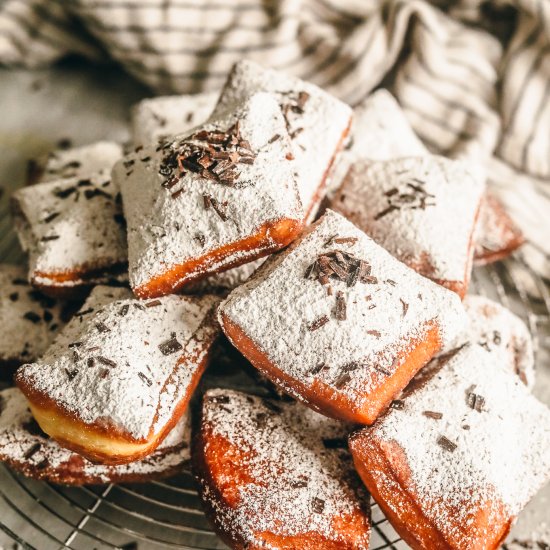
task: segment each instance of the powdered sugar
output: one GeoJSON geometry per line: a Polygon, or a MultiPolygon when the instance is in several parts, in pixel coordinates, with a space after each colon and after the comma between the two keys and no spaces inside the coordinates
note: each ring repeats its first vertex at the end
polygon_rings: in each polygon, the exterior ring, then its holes
{"type": "Polygon", "coordinates": [[[12,366],[16,366],[21,363],[34,360],[45,351],[59,330],[64,324],[63,303],[51,298],[43,296],[36,290],[29,286],[26,280],[27,273],[25,267],[0,264],[0,325],[2,329],[0,336],[0,362],[12,366]]]}
{"type": "Polygon", "coordinates": [[[331,206],[356,224],[396,257],[430,278],[448,281],[466,282],[469,277],[469,269],[472,253],[471,240],[478,208],[484,189],[484,183],[475,177],[464,163],[435,156],[424,156],[395,159],[387,162],[357,162],[351,168],[331,206]]]}
{"type": "Polygon", "coordinates": [[[312,84],[286,74],[265,68],[251,61],[243,60],[234,66],[222,91],[215,113],[218,113],[260,91],[273,93],[277,98],[285,114],[291,139],[300,198],[306,214],[314,213],[324,194],[321,190],[326,174],[350,124],[352,112],[349,106],[312,84]],[[299,109],[285,106],[293,106],[302,92],[308,95],[307,99],[299,109]]]}
{"type": "Polygon", "coordinates": [[[145,99],[136,104],[132,109],[131,116],[133,142],[135,146],[146,145],[179,134],[187,132],[199,124],[203,123],[211,114],[219,97],[219,93],[188,94],[173,96],[167,96],[145,99]]]}
{"type": "Polygon", "coordinates": [[[214,274],[204,279],[190,283],[181,289],[184,293],[195,294],[199,294],[205,292],[225,292],[233,290],[248,280],[251,276],[266,260],[266,258],[261,258],[222,272],[214,274]]]}
{"type": "Polygon", "coordinates": [[[204,359],[217,332],[212,318],[212,311],[219,299],[208,295],[201,297],[167,296],[153,302],[142,302],[131,297],[130,291],[120,288],[96,287],[80,311],[66,327],[41,359],[35,363],[21,367],[17,374],[18,382],[24,381],[35,391],[47,396],[84,423],[113,425],[133,440],[144,440],[161,431],[174,414],[174,407],[180,403],[198,367],[204,359]]]}
{"type": "Polygon", "coordinates": [[[134,480],[138,478],[143,481],[173,472],[189,458],[189,449],[190,429],[187,414],[182,418],[154,453],[142,460],[119,466],[109,466],[94,464],[70,451],[61,447],[52,439],[43,434],[34,420],[23,395],[16,387],[0,391],[0,460],[7,462],[16,469],[30,476],[55,482],[75,484],[105,483],[115,480],[119,483],[127,478],[134,480]]]}
{"type": "MultiPolygon", "coordinates": [[[[235,290],[220,307],[220,312],[244,331],[269,360],[287,375],[309,386],[315,381],[320,381],[342,393],[358,407],[368,401],[370,391],[384,384],[387,376],[394,373],[400,366],[399,356],[410,347],[413,340],[424,338],[427,330],[434,325],[439,328],[442,347],[449,346],[464,327],[465,317],[462,306],[456,295],[420,276],[398,261],[343,217],[329,210],[313,227],[312,231],[304,235],[290,247],[267,262],[251,280],[235,290]],[[343,281],[332,281],[327,285],[306,276],[309,267],[319,256],[338,249],[371,265],[370,275],[377,281],[349,286],[343,281]],[[337,293],[342,291],[346,305],[346,320],[337,320],[337,293]],[[343,244],[330,244],[335,237],[352,240],[343,244]],[[349,379],[342,385],[342,375],[347,373],[349,379]],[[328,295],[327,288],[330,284],[333,295],[328,295]],[[325,324],[315,327],[324,317],[325,324]]],[[[284,390],[303,400],[307,398],[290,388],[284,390]]]]}
{"type": "Polygon", "coordinates": [[[480,346],[499,357],[501,365],[509,371],[518,375],[520,379],[528,388],[532,390],[535,380],[534,357],[532,339],[528,329],[521,319],[503,306],[484,297],[470,295],[465,298],[464,303],[469,319],[469,324],[466,335],[467,339],[471,344],[480,346]]]}
{"type": "Polygon", "coordinates": [[[54,151],[37,161],[37,169],[42,172],[36,180],[29,183],[47,182],[70,178],[86,178],[102,170],[110,170],[115,163],[123,154],[122,146],[118,143],[107,141],[100,141],[87,145],[66,149],[59,149],[54,151]]]}
{"type": "MultiPolygon", "coordinates": [[[[284,219],[301,221],[301,210],[291,163],[286,158],[290,151],[290,145],[279,106],[269,94],[257,94],[233,112],[220,113],[202,128],[208,131],[227,131],[238,119],[242,138],[248,141],[256,156],[253,164],[239,164],[239,176],[232,186],[214,182],[188,170],[169,190],[161,185],[171,178],[177,177],[178,168],[168,174],[162,161],[169,155],[176,154],[186,141],[181,135],[161,150],[150,146],[116,164],[113,174],[114,180],[120,183],[128,229],[130,276],[131,286],[135,289],[182,263],[204,257],[219,249],[255,235],[263,224],[284,219]],[[212,208],[205,208],[205,195],[223,207],[225,220],[212,208]]],[[[217,261],[212,259],[209,266],[183,275],[173,286],[204,276],[205,271],[213,273],[236,261],[247,262],[267,252],[262,249],[245,250],[243,245],[243,250],[217,261]]],[[[262,246],[266,248],[279,246],[268,236],[262,246]]]]}
{"type": "Polygon", "coordinates": [[[90,277],[94,280],[111,274],[114,269],[123,269],[126,262],[126,238],[121,208],[118,198],[118,186],[111,181],[108,171],[102,171],[84,179],[73,178],[21,188],[14,193],[12,199],[16,227],[22,247],[29,252],[29,268],[30,278],[33,283],[52,287],[73,285],[90,277]]]}
{"type": "MultiPolygon", "coordinates": [[[[475,547],[474,540],[483,540],[485,529],[494,529],[498,526],[491,522],[492,515],[502,502],[512,519],[550,476],[550,411],[533,397],[517,377],[502,370],[501,357],[471,344],[458,352],[430,380],[404,399],[402,410],[392,410],[371,429],[366,430],[354,438],[353,448],[360,447],[363,438],[400,445],[406,459],[407,475],[401,478],[408,493],[416,495],[415,504],[430,521],[445,535],[463,537],[461,547],[475,547]],[[482,508],[488,522],[477,529],[473,526],[468,530],[473,514],[482,508]],[[454,450],[438,443],[443,435],[454,446],[454,450]],[[441,419],[426,416],[426,411],[441,413],[441,419]]],[[[400,471],[398,452],[385,455],[400,471]]]]}
{"type": "Polygon", "coordinates": [[[406,118],[405,114],[392,94],[385,89],[381,89],[372,94],[355,107],[352,128],[352,138],[350,150],[361,158],[376,161],[383,161],[405,156],[420,156],[427,155],[428,151],[414,132],[406,118]]]}
{"type": "MultiPolygon", "coordinates": [[[[203,495],[215,509],[216,517],[225,530],[251,544],[258,543],[258,534],[268,532],[285,538],[312,532],[351,548],[368,548],[369,526],[367,517],[368,498],[354,474],[347,447],[347,434],[351,426],[327,419],[295,403],[274,402],[229,390],[210,390],[205,395],[203,407],[202,430],[224,438],[244,456],[243,462],[235,464],[235,472],[227,472],[228,477],[235,473],[235,481],[238,486],[238,501],[235,507],[219,506],[215,500],[210,500],[209,484],[203,479],[203,495]],[[334,526],[339,522],[351,521],[351,515],[364,515],[364,522],[359,529],[357,517],[353,519],[355,529],[350,529],[351,534],[346,536],[334,526]],[[252,481],[240,482],[239,475],[244,469],[252,481]]],[[[270,548],[269,542],[261,547],[270,548]]]]}
{"type": "Polygon", "coordinates": [[[337,157],[329,174],[329,197],[340,186],[351,165],[358,160],[384,161],[406,156],[418,156],[427,155],[428,151],[414,132],[406,118],[405,114],[392,94],[384,89],[380,89],[369,96],[354,108],[349,144],[337,157]]]}

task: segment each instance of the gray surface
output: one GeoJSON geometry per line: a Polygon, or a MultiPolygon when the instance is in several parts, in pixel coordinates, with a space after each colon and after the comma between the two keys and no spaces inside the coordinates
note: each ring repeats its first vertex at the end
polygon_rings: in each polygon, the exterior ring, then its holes
{"type": "MultiPolygon", "coordinates": [[[[24,479],[0,465],[0,547],[10,548],[16,537],[39,548],[60,548],[58,541],[64,541],[74,548],[107,548],[137,540],[140,548],[165,548],[169,546],[212,548],[223,546],[208,531],[208,527],[198,509],[199,505],[189,475],[185,474],[167,483],[150,484],[143,487],[105,487],[93,489],[62,489],[24,479]],[[2,531],[2,525],[12,531],[11,537],[2,531]]],[[[151,93],[115,67],[103,68],[83,66],[73,62],[51,70],[37,72],[0,70],[0,99],[2,107],[0,122],[0,185],[7,190],[0,203],[0,261],[22,261],[23,257],[15,241],[6,207],[9,190],[23,184],[27,159],[52,149],[60,139],[70,137],[75,145],[106,139],[125,141],[127,137],[129,105],[151,93]]],[[[527,321],[539,342],[537,396],[550,404],[550,363],[548,357],[550,346],[550,298],[547,288],[535,277],[541,295],[537,300],[523,293],[524,278],[532,276],[520,260],[475,271],[473,290],[503,302],[527,321]]],[[[522,515],[512,537],[524,540],[534,537],[550,543],[550,486],[547,486],[522,515]]],[[[395,539],[395,534],[375,508],[374,520],[380,522],[372,547],[406,548],[403,543],[388,544],[395,539]]],[[[240,386],[244,382],[238,377],[225,376],[224,384],[240,386]]]]}

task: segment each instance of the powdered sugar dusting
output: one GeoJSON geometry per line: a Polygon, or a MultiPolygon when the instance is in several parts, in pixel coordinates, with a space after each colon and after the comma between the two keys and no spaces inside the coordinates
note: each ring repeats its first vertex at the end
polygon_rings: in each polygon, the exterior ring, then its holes
{"type": "Polygon", "coordinates": [[[70,178],[84,178],[89,177],[97,172],[104,170],[110,170],[117,160],[122,157],[123,151],[121,145],[115,142],[105,141],[100,141],[87,145],[66,149],[59,149],[54,151],[37,161],[38,167],[42,172],[38,179],[39,182],[47,182],[70,178]]]}
{"type": "Polygon", "coordinates": [[[534,356],[532,339],[528,329],[521,319],[503,306],[484,297],[470,295],[465,298],[464,303],[469,319],[469,323],[467,331],[467,339],[474,345],[480,346],[489,352],[497,354],[503,367],[519,376],[520,380],[530,389],[534,387],[535,377],[534,356]]]}
{"type": "Polygon", "coordinates": [[[139,478],[144,481],[175,470],[189,459],[190,426],[186,414],[151,455],[141,460],[120,466],[110,466],[95,464],[58,445],[55,441],[42,432],[34,421],[23,394],[16,387],[0,391],[0,460],[5,461],[28,476],[60,483],[82,484],[95,483],[106,483],[113,480],[120,482],[127,478],[139,478]]]}
{"type": "Polygon", "coordinates": [[[233,290],[242,284],[252,276],[255,272],[266,260],[266,258],[261,258],[234,268],[214,274],[201,280],[192,282],[182,288],[182,292],[192,294],[199,294],[205,292],[225,292],[233,290]]]}
{"type": "MultiPolygon", "coordinates": [[[[474,539],[483,540],[485,529],[495,528],[490,519],[495,507],[502,501],[512,519],[550,476],[550,411],[533,397],[517,377],[503,370],[500,357],[476,345],[470,345],[461,350],[442,367],[430,380],[404,399],[404,406],[399,410],[392,410],[371,429],[367,429],[357,437],[355,443],[360,446],[362,437],[386,443],[396,442],[403,451],[410,474],[405,489],[416,496],[415,503],[443,534],[464,537],[462,547],[474,547],[474,539]],[[464,527],[470,525],[468,515],[481,508],[487,513],[487,523],[476,529],[473,525],[464,536],[464,527]],[[426,415],[426,410],[441,414],[439,420],[426,415]],[[441,445],[442,436],[450,443],[441,445]]],[[[391,461],[397,452],[386,456],[391,461]]]]}
{"type": "Polygon", "coordinates": [[[368,498],[354,474],[347,446],[347,434],[352,426],[327,419],[295,403],[274,402],[229,390],[210,390],[205,395],[203,407],[202,430],[222,437],[246,456],[242,464],[236,464],[236,472],[245,469],[252,478],[251,482],[238,483],[238,502],[234,508],[220,507],[216,500],[211,500],[207,482],[203,481],[203,495],[215,509],[217,520],[223,524],[223,529],[251,544],[257,543],[257,533],[267,533],[290,537],[311,531],[350,548],[368,547],[369,528],[367,516],[368,498]],[[365,515],[363,526],[353,531],[352,540],[336,530],[334,524],[353,514],[365,515]]]}
{"type": "MultiPolygon", "coordinates": [[[[21,188],[14,193],[12,199],[16,229],[23,249],[29,252],[29,269],[31,281],[50,286],[63,286],[65,283],[49,276],[67,275],[72,279],[71,272],[78,271],[109,274],[112,269],[124,267],[126,260],[126,238],[117,185],[111,181],[109,171],[101,171],[85,179],[72,178],[21,188]]],[[[70,279],[67,284],[74,284],[70,279]]]]}
{"type": "Polygon", "coordinates": [[[260,91],[273,93],[283,109],[291,138],[301,202],[306,213],[315,211],[323,194],[316,196],[332,161],[350,124],[352,112],[349,106],[312,84],[286,74],[265,68],[251,61],[243,60],[234,66],[223,89],[215,113],[220,112],[260,91]],[[300,109],[285,107],[294,105],[301,93],[307,94],[308,98],[300,109]]]}
{"type": "Polygon", "coordinates": [[[211,93],[188,94],[158,97],[142,100],[132,108],[131,117],[133,142],[135,146],[145,145],[183,133],[204,122],[211,115],[219,96],[218,92],[211,93]]]}
{"type": "Polygon", "coordinates": [[[484,189],[484,181],[478,180],[463,162],[432,156],[395,159],[387,162],[357,162],[352,166],[331,206],[356,224],[396,257],[430,278],[451,281],[465,281],[470,277],[468,268],[473,253],[471,242],[478,208],[484,189]]]}
{"type": "MultiPolygon", "coordinates": [[[[220,311],[244,331],[277,367],[293,378],[310,386],[316,380],[321,381],[354,402],[359,407],[368,401],[370,391],[384,383],[387,376],[394,373],[400,364],[398,358],[411,344],[413,339],[422,339],[430,326],[439,327],[442,347],[450,345],[465,325],[465,315],[459,299],[455,294],[420,276],[394,258],[351,223],[338,214],[329,210],[313,227],[312,231],[304,235],[290,247],[267,262],[251,280],[235,290],[220,307],[220,311]],[[337,250],[349,254],[369,264],[371,281],[350,286],[344,281],[331,280],[327,286],[305,275],[309,267],[322,254],[337,250]],[[346,306],[346,319],[338,320],[336,300],[339,292],[343,293],[346,306]],[[343,244],[336,244],[335,237],[347,239],[343,244]],[[328,286],[332,287],[332,295],[328,294],[328,286]]],[[[284,389],[295,394],[291,388],[284,389]]]]}
{"type": "Polygon", "coordinates": [[[204,358],[217,332],[211,314],[219,299],[206,295],[202,297],[167,296],[153,302],[134,300],[128,290],[120,288],[96,287],[82,308],[75,316],[40,360],[20,368],[17,374],[18,381],[23,380],[35,390],[49,397],[68,412],[87,424],[95,423],[113,425],[134,440],[142,440],[161,431],[174,414],[174,408],[182,399],[198,366],[204,358]]]}
{"type": "MultiPolygon", "coordinates": [[[[130,280],[133,289],[147,283],[152,278],[179,264],[205,256],[214,251],[256,234],[263,223],[285,219],[301,221],[301,208],[291,164],[286,158],[290,151],[290,144],[279,106],[269,94],[257,94],[233,112],[220,113],[201,128],[207,131],[226,132],[238,119],[242,138],[248,141],[256,156],[253,164],[239,164],[239,175],[233,186],[220,184],[188,170],[169,190],[161,185],[178,174],[177,168],[168,174],[163,167],[163,160],[167,154],[176,153],[186,141],[186,136],[180,136],[162,148],[148,147],[116,164],[113,175],[115,181],[120,182],[128,228],[130,280]],[[224,220],[215,209],[205,207],[205,195],[224,207],[224,220]]],[[[261,248],[241,252],[207,267],[207,273],[222,269],[235,260],[245,262],[266,253],[261,248]]],[[[204,276],[204,272],[198,271],[185,275],[185,281],[204,276]]]]}
{"type": "Polygon", "coordinates": [[[44,352],[64,324],[63,303],[52,298],[46,297],[29,285],[26,280],[27,274],[26,269],[21,266],[0,264],[0,325],[2,329],[0,336],[0,363],[15,365],[34,360],[44,352]]]}
{"type": "Polygon", "coordinates": [[[383,161],[405,156],[418,156],[427,155],[428,151],[414,132],[398,102],[389,91],[382,89],[372,94],[355,107],[352,128],[352,138],[351,145],[349,150],[360,158],[383,161]]]}

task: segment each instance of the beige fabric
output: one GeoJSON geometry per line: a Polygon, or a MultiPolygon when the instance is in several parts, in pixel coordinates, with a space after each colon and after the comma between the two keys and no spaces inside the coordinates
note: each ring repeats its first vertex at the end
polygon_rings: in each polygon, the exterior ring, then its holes
{"type": "Polygon", "coordinates": [[[98,58],[105,52],[160,93],[211,91],[220,88],[232,63],[245,57],[315,82],[354,106],[382,82],[395,93],[419,136],[430,149],[452,156],[472,157],[487,165],[490,182],[509,205],[534,245],[525,251],[535,269],[550,276],[550,215],[550,174],[550,2],[546,0],[516,0],[484,2],[480,0],[443,1],[411,0],[6,0],[0,3],[0,63],[34,67],[52,62],[70,52],[98,58]]]}

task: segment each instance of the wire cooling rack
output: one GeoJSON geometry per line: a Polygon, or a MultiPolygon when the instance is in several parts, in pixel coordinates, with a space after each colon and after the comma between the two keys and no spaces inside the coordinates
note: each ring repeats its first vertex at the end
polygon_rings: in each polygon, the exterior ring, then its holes
{"type": "MultiPolygon", "coordinates": [[[[143,484],[128,484],[75,488],[58,486],[28,479],[0,465],[0,529],[16,548],[36,548],[42,550],[66,548],[77,549],[123,548],[129,550],[181,548],[179,549],[212,549],[225,548],[224,544],[213,534],[203,514],[192,476],[187,468],[178,476],[168,480],[143,484]]],[[[539,364],[547,365],[541,358],[550,351],[550,295],[547,287],[523,262],[520,255],[508,261],[474,270],[471,291],[499,301],[519,315],[528,325],[533,335],[539,364]]],[[[372,511],[373,527],[371,550],[402,550],[409,548],[399,538],[374,502],[372,511]]],[[[247,381],[242,374],[229,372],[223,379],[218,372],[204,379],[204,386],[218,385],[241,388],[246,387],[247,381]]],[[[537,390],[539,397],[549,401],[548,367],[539,366],[538,377],[546,380],[537,390]]]]}

